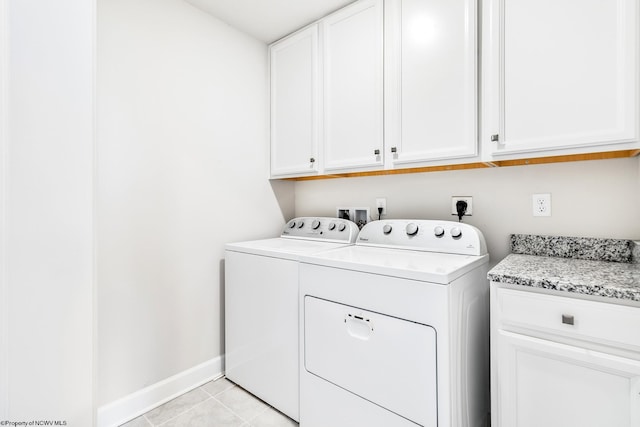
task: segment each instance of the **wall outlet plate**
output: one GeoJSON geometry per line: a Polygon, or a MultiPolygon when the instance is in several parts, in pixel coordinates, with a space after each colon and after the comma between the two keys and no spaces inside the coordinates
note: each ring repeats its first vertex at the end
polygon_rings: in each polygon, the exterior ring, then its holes
{"type": "Polygon", "coordinates": [[[466,202],[467,204],[467,208],[465,213],[464,216],[472,216],[473,211],[472,200],[473,198],[470,196],[452,196],[451,199],[451,214],[456,216],[458,215],[456,206],[457,202],[461,200],[466,202]]]}
{"type": "Polygon", "coordinates": [[[351,220],[351,208],[345,207],[337,207],[336,210],[336,217],[339,218],[344,219],[351,220]]]}
{"type": "Polygon", "coordinates": [[[339,218],[347,219],[357,224],[360,229],[370,220],[370,207],[336,207],[336,216],[339,218]]]}
{"type": "Polygon", "coordinates": [[[551,193],[542,193],[538,194],[532,194],[532,212],[533,216],[551,216],[551,193]]]}

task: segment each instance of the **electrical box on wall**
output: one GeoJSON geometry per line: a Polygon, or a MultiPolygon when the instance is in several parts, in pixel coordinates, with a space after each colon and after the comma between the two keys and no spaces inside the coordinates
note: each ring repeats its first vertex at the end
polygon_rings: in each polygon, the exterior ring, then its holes
{"type": "Polygon", "coordinates": [[[370,209],[367,207],[338,207],[336,213],[336,217],[344,219],[348,219],[352,221],[357,224],[360,229],[367,223],[369,222],[370,216],[370,209]]]}

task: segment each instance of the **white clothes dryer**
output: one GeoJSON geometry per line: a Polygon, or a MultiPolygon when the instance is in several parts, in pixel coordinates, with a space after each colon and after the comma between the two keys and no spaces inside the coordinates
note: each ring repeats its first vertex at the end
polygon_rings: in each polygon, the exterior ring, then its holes
{"type": "Polygon", "coordinates": [[[489,310],[487,270],[489,258],[483,234],[472,226],[455,222],[424,220],[383,220],[369,223],[360,231],[356,245],[302,257],[300,267],[300,427],[484,427],[489,420],[489,310]]]}
{"type": "Polygon", "coordinates": [[[298,261],[301,256],[354,244],[359,230],[356,224],[345,219],[304,217],[291,220],[285,225],[280,237],[275,238],[229,244],[225,245],[225,369],[226,377],[282,412],[294,420],[299,421],[299,394],[298,261]]]}

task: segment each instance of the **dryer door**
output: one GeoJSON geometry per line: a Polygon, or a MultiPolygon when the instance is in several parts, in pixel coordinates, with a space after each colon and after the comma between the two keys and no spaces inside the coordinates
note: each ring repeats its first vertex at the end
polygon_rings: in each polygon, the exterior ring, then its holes
{"type": "Polygon", "coordinates": [[[436,347],[436,333],[433,327],[309,296],[304,298],[304,364],[307,371],[384,408],[423,426],[437,426],[436,347]]]}

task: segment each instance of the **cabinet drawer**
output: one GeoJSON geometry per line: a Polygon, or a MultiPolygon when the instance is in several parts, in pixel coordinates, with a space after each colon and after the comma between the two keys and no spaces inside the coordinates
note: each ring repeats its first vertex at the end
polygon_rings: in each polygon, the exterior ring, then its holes
{"type": "Polygon", "coordinates": [[[617,345],[623,348],[631,348],[640,351],[640,309],[633,307],[548,295],[510,289],[498,288],[495,294],[497,299],[495,306],[498,310],[499,328],[509,330],[509,326],[520,327],[567,336],[573,338],[617,345]]]}

